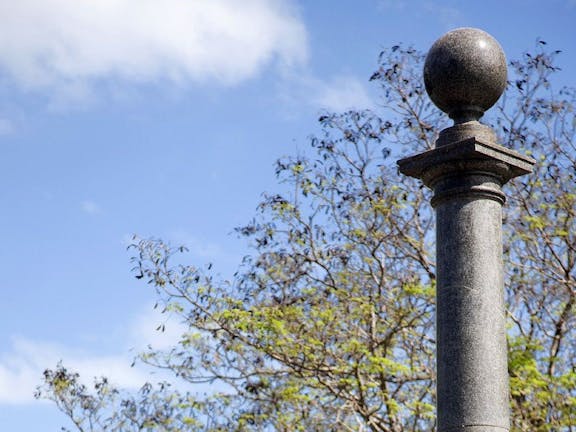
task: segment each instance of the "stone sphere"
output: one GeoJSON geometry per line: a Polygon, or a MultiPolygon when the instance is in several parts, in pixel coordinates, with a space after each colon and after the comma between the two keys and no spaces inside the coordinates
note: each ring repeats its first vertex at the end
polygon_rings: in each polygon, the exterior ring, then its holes
{"type": "Polygon", "coordinates": [[[477,120],[482,116],[484,112],[495,104],[505,89],[507,81],[507,62],[503,51],[499,43],[489,34],[481,30],[473,28],[462,28],[448,32],[434,43],[427,55],[424,68],[424,81],[427,92],[434,104],[458,123],[477,120]]]}

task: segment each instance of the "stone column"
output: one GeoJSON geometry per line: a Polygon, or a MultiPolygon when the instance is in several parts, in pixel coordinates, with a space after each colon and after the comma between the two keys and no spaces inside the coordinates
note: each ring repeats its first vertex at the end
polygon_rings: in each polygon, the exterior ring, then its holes
{"type": "Polygon", "coordinates": [[[510,430],[508,379],[502,253],[502,206],[506,200],[501,187],[512,178],[531,172],[533,160],[496,143],[496,136],[492,129],[477,120],[498,100],[506,85],[507,72],[505,56],[498,42],[486,33],[478,29],[464,28],[447,33],[432,46],[425,61],[424,78],[427,91],[432,101],[456,123],[441,132],[433,150],[397,161],[402,174],[420,179],[435,192],[431,203],[436,212],[437,296],[437,432],[501,432],[510,430]]]}

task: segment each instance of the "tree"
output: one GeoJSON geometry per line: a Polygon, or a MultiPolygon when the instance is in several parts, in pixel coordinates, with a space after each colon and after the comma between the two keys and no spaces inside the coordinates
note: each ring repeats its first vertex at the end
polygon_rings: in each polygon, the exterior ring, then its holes
{"type": "MultiPolygon", "coordinates": [[[[276,172],[288,193],[265,195],[254,221],[236,231],[251,242],[254,252],[245,258],[233,281],[217,281],[209,269],[180,264],[183,247],[173,247],[157,239],[135,241],[135,275],[153,285],[166,311],[177,314],[189,327],[177,346],[167,352],[149,351],[139,356],[143,362],[173,372],[176,379],[190,384],[190,393],[177,392],[166,384],[145,386],[139,395],[124,394],[98,378],[92,391],[79,383],[78,376],[61,365],[47,372],[36,396],[53,400],[81,431],[271,431],[354,431],[397,432],[434,430],[434,320],[435,284],[433,214],[429,205],[430,192],[415,181],[399,175],[394,162],[399,157],[432,148],[439,129],[447,126],[445,117],[428,102],[421,80],[423,55],[414,49],[395,46],[380,53],[378,70],[370,78],[381,90],[380,111],[354,111],[320,116],[321,134],[311,138],[311,155],[278,160],[276,172]],[[193,392],[195,383],[214,383],[214,391],[204,395],[193,392]]],[[[553,91],[550,78],[557,71],[554,56],[541,41],[536,52],[511,63],[509,88],[491,120],[504,145],[537,157],[536,171],[507,185],[509,198],[504,225],[510,374],[514,431],[576,431],[576,344],[574,336],[576,284],[576,125],[574,88],[553,91]]]]}

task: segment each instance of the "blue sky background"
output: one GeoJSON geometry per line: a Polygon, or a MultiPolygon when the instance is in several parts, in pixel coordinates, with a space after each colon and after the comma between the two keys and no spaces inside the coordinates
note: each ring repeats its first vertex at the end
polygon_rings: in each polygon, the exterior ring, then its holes
{"type": "Polygon", "coordinates": [[[189,262],[197,264],[212,262],[225,278],[231,276],[247,248],[231,231],[251,219],[263,192],[277,189],[272,163],[280,156],[307,151],[307,136],[317,130],[316,119],[320,111],[378,107],[378,91],[368,83],[380,49],[402,42],[424,51],[446,31],[463,26],[481,27],[497,38],[510,58],[516,58],[540,37],[561,51],[558,84],[574,85],[576,62],[576,0],[447,1],[429,0],[296,1],[287,0],[0,0],[0,431],[57,431],[67,420],[51,405],[31,397],[45,367],[53,367],[60,358],[87,377],[106,374],[123,387],[136,388],[147,378],[145,370],[129,368],[132,357],[149,343],[161,348],[177,340],[178,324],[169,325],[165,335],[153,331],[161,319],[152,310],[154,292],[131,276],[127,243],[132,235],[153,236],[190,246],[189,262]]]}

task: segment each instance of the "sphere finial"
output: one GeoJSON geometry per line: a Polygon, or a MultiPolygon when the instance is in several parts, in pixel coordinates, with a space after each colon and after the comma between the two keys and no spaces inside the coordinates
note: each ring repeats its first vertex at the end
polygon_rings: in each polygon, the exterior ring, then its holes
{"type": "Polygon", "coordinates": [[[494,105],[504,91],[507,81],[507,68],[505,55],[499,43],[489,34],[481,30],[473,28],[460,28],[447,33],[434,43],[427,55],[424,68],[424,81],[427,92],[434,104],[453,119],[456,124],[478,120],[484,113],[488,109],[494,105]]]}

